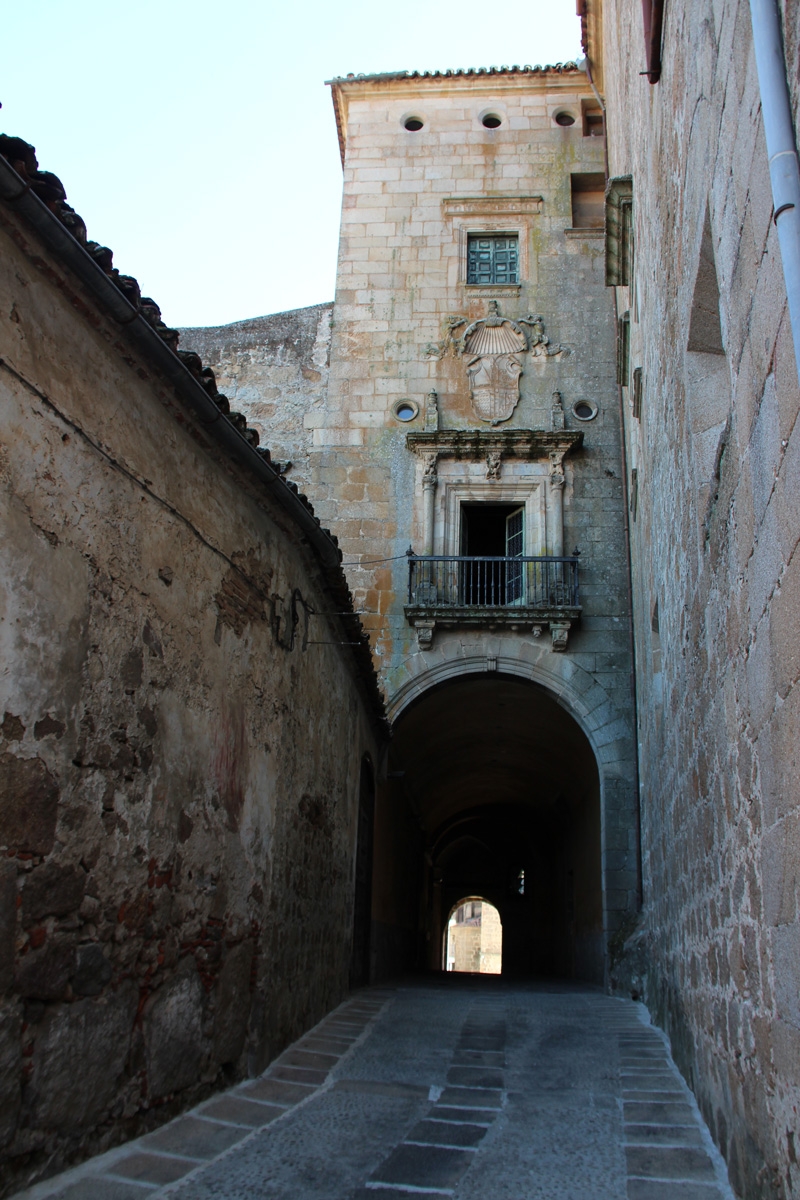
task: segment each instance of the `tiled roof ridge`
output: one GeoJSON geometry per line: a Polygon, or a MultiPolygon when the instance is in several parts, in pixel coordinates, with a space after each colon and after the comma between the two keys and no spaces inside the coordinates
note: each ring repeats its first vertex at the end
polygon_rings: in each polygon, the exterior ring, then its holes
{"type": "Polygon", "coordinates": [[[576,72],[582,70],[577,62],[570,60],[562,63],[542,65],[529,65],[496,66],[473,68],[458,68],[430,71],[403,71],[376,73],[349,73],[344,76],[336,76],[327,82],[334,84],[386,80],[441,79],[483,76],[542,74],[551,72],[560,74],[576,72]]]}
{"type": "MultiPolygon", "coordinates": [[[[169,327],[163,322],[160,308],[152,298],[142,295],[138,282],[134,277],[121,274],[113,265],[113,250],[88,239],[85,222],[66,201],[67,195],[61,180],[53,173],[39,169],[34,146],[17,137],[0,134],[0,154],[28,185],[30,189],[62,223],[137,311],[179,358],[206,391],[220,410],[254,447],[258,449],[259,433],[248,427],[243,413],[231,412],[227,396],[218,392],[213,370],[204,366],[198,355],[178,349],[179,331],[169,327]]],[[[269,451],[265,447],[258,452],[269,462],[269,451]]]]}
{"type": "Polygon", "coordinates": [[[356,673],[365,688],[372,713],[380,726],[385,729],[385,711],[368,635],[355,611],[355,605],[342,564],[343,557],[336,536],[329,530],[322,527],[311,503],[294,482],[285,478],[279,464],[272,462],[268,448],[259,446],[259,433],[247,426],[245,415],[230,410],[229,398],[218,392],[213,369],[204,366],[200,356],[193,352],[178,350],[179,331],[169,327],[162,321],[160,307],[150,297],[142,297],[137,279],[121,274],[113,265],[113,251],[88,239],[85,222],[66,201],[66,192],[60,179],[51,172],[39,170],[34,146],[18,137],[0,134],[0,155],[16,173],[23,185],[17,199],[32,192],[60,222],[115,286],[127,301],[155,332],[200,385],[219,411],[253,448],[280,483],[292,493],[322,534],[327,537],[335,549],[337,565],[323,565],[325,583],[344,624],[356,665],[356,673]]]}

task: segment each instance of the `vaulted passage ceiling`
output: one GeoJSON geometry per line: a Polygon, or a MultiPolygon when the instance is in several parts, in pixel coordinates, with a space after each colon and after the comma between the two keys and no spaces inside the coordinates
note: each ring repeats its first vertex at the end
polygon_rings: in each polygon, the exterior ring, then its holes
{"type": "Polygon", "coordinates": [[[524,804],[542,814],[558,805],[575,803],[596,785],[597,770],[590,744],[577,723],[544,689],[512,677],[490,673],[465,677],[430,690],[398,718],[394,731],[391,754],[393,769],[404,771],[407,792],[430,836],[455,816],[485,805],[524,804]]]}

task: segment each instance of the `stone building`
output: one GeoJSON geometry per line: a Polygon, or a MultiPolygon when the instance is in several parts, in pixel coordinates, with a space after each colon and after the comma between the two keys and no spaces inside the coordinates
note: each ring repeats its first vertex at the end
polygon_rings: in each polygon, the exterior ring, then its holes
{"type": "Polygon", "coordinates": [[[628,593],[613,299],[605,285],[603,222],[604,156],[600,110],[584,73],[574,66],[341,78],[331,83],[344,171],[344,200],[335,304],[212,330],[183,330],[183,341],[212,365],[222,385],[273,449],[279,450],[342,546],[351,589],[371,640],[393,727],[387,796],[376,812],[372,967],[378,976],[402,964],[441,965],[447,914],[466,895],[482,895],[498,908],[504,926],[504,971],[567,974],[604,982],[606,939],[637,911],[638,879],[628,593]]]}
{"type": "MultiPolygon", "coordinates": [[[[620,368],[630,500],[641,783],[644,907],[637,950],[639,987],[665,1029],[729,1167],[736,1193],[750,1197],[800,1194],[798,1155],[800,1097],[800,796],[798,781],[798,486],[800,393],[773,205],[749,5],[736,1],[652,4],[664,28],[646,53],[639,0],[589,1],[589,15],[602,20],[602,85],[608,111],[608,282],[614,287],[620,328],[620,368]]],[[[799,5],[782,2],[785,67],[776,59],[771,71],[789,76],[796,125],[799,5]]]]}
{"type": "MultiPolygon", "coordinates": [[[[0,836],[4,845],[0,918],[0,1124],[19,1179],[118,1138],[268,1058],[356,982],[445,965],[448,918],[467,903],[491,903],[502,921],[503,973],[575,977],[643,998],[667,1032],[742,1197],[789,1197],[800,1192],[800,817],[797,790],[797,370],[772,202],[749,7],[741,0],[646,2],[601,0],[580,0],[586,64],[345,77],[330,82],[345,178],[337,289],[333,303],[203,330],[173,331],[86,234],[58,188],[16,145],[1,148],[3,351],[5,530],[0,836]],[[69,1078],[75,1050],[89,1059],[85,1079],[69,1078]],[[392,725],[387,745],[378,684],[392,725]]],[[[780,7],[792,106],[796,114],[800,8],[787,0],[780,7]]]]}
{"type": "Polygon", "coordinates": [[[490,974],[502,974],[502,926],[497,908],[484,901],[472,899],[458,905],[449,918],[447,925],[447,940],[444,948],[444,966],[447,971],[490,974]]]}

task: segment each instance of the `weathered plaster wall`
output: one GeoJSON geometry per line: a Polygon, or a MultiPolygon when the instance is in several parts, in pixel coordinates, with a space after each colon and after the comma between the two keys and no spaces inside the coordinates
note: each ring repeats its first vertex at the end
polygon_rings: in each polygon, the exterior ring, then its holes
{"type": "MultiPolygon", "coordinates": [[[[797,763],[799,687],[798,636],[800,435],[796,426],[800,399],[771,197],[748,5],[744,0],[677,2],[666,5],[662,82],[652,87],[639,74],[644,56],[639,0],[607,0],[604,35],[612,175],[633,175],[636,252],[635,286],[619,289],[620,309],[632,312],[632,366],[643,367],[642,419],[635,419],[627,396],[627,433],[631,466],[638,469],[639,505],[632,531],[642,774],[645,922],[638,943],[647,1001],[665,1026],[728,1164],[734,1187],[744,1197],[788,1197],[799,1193],[798,1114],[800,1107],[800,814],[797,763]],[[692,336],[693,320],[719,308],[721,343],[710,353],[692,336]],[[707,211],[710,234],[700,286],[696,288],[707,211]],[[708,262],[718,281],[719,302],[708,285],[708,262]]],[[[787,4],[791,64],[796,63],[798,5],[787,4]]]]}
{"type": "Polygon", "coordinates": [[[365,750],[378,762],[376,735],[339,622],[304,614],[337,609],[317,559],[269,490],[224,456],[206,453],[210,433],[196,427],[169,387],[23,225],[3,213],[0,347],[2,518],[0,582],[0,1130],[2,1192],[156,1123],[232,1077],[255,1071],[339,1000],[347,988],[352,924],[353,863],[360,759],[365,750]],[[293,594],[299,621],[291,644],[293,594]]]}

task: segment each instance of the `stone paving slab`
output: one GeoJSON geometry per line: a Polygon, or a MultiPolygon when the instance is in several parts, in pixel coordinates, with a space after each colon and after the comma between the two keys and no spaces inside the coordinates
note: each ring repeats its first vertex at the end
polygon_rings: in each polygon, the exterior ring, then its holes
{"type": "Polygon", "coordinates": [[[702,1139],[700,1131],[694,1124],[690,1126],[672,1126],[627,1124],[623,1127],[626,1146],[655,1144],[668,1145],[681,1145],[702,1146],[702,1139]]]}
{"type": "Polygon", "coordinates": [[[241,1095],[226,1094],[205,1104],[197,1111],[202,1115],[233,1125],[252,1128],[263,1126],[280,1116],[286,1110],[277,1106],[252,1100],[241,1095]]]}
{"type": "Polygon", "coordinates": [[[688,1147],[626,1146],[626,1156],[629,1175],[637,1178],[648,1177],[664,1180],[699,1181],[714,1182],[715,1176],[713,1166],[705,1149],[697,1149],[688,1147]]]}
{"type": "Polygon", "coordinates": [[[486,1136],[487,1126],[483,1126],[429,1118],[420,1122],[409,1131],[406,1140],[410,1142],[428,1142],[432,1144],[454,1147],[474,1147],[486,1136]]]}
{"type": "Polygon", "coordinates": [[[213,1159],[241,1139],[243,1135],[241,1128],[194,1116],[184,1116],[141,1138],[142,1147],[168,1153],[172,1152],[199,1159],[213,1159]]]}
{"type": "Polygon", "coordinates": [[[628,1181],[627,1200],[719,1200],[720,1192],[715,1184],[681,1183],[670,1181],[652,1181],[636,1179],[628,1181]]]}
{"type": "Polygon", "coordinates": [[[157,1130],[28,1191],[24,1200],[168,1200],[453,1200],[733,1200],[720,1162],[691,1095],[669,1057],[666,1039],[650,1025],[643,1007],[571,985],[544,987],[447,979],[361,993],[296,1042],[258,1079],[243,1082],[157,1130]]]}
{"type": "Polygon", "coordinates": [[[56,1192],[50,1193],[55,1200],[141,1200],[154,1194],[155,1188],[145,1188],[133,1184],[111,1179],[99,1178],[88,1180],[80,1180],[56,1192]]]}
{"type": "Polygon", "coordinates": [[[156,1185],[162,1185],[173,1182],[181,1178],[198,1165],[197,1160],[190,1160],[184,1157],[178,1158],[165,1155],[159,1155],[143,1152],[130,1154],[120,1159],[114,1168],[114,1175],[133,1181],[139,1181],[156,1185]]]}

